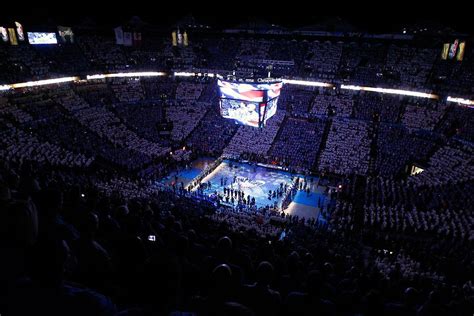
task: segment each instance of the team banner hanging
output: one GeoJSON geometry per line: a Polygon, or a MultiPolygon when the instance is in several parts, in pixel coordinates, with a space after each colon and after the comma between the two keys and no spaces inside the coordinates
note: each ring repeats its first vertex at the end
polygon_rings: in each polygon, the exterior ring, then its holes
{"type": "Polygon", "coordinates": [[[142,34],[139,32],[134,32],[133,35],[133,45],[136,46],[140,46],[142,41],[142,34]]]}
{"type": "Polygon", "coordinates": [[[188,36],[187,32],[184,32],[183,37],[183,42],[184,46],[188,46],[188,36]]]}
{"type": "Polygon", "coordinates": [[[16,35],[15,30],[14,28],[8,28],[8,30],[10,42],[11,45],[18,45],[17,39],[16,35]]]}
{"type": "Polygon", "coordinates": [[[456,58],[458,61],[462,61],[463,59],[464,54],[465,50],[465,42],[461,42],[459,45],[458,52],[456,56],[456,58]]]}
{"type": "Polygon", "coordinates": [[[15,22],[16,27],[18,36],[18,40],[23,41],[25,40],[25,38],[22,25],[18,22],[15,22]]]}
{"type": "Polygon", "coordinates": [[[178,45],[182,45],[182,34],[181,34],[179,29],[178,28],[177,35],[177,39],[178,45]]]}
{"type": "Polygon", "coordinates": [[[172,46],[177,46],[177,36],[176,31],[173,31],[172,34],[172,46]]]}
{"type": "Polygon", "coordinates": [[[123,31],[121,27],[118,27],[114,29],[116,40],[116,44],[119,45],[123,45],[124,43],[124,36],[123,31]]]}
{"type": "Polygon", "coordinates": [[[123,45],[128,46],[132,46],[132,33],[130,32],[123,32],[123,45]]]}
{"type": "Polygon", "coordinates": [[[459,43],[460,42],[456,39],[453,44],[452,43],[450,48],[449,55],[449,59],[453,59],[456,55],[457,50],[459,43]]]}
{"type": "Polygon", "coordinates": [[[0,35],[3,41],[6,42],[8,41],[8,33],[6,28],[4,27],[0,27],[0,35]]]}
{"type": "Polygon", "coordinates": [[[445,43],[444,45],[443,43],[443,48],[442,52],[441,57],[443,60],[447,60],[448,57],[450,44],[449,43],[445,43]]]}

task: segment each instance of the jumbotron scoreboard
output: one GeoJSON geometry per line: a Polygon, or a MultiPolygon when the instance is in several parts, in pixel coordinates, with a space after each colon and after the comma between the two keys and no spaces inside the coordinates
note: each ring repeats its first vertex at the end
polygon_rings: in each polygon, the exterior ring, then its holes
{"type": "Polygon", "coordinates": [[[252,81],[244,80],[240,81],[224,80],[219,79],[218,84],[220,95],[220,112],[223,117],[235,120],[237,123],[261,128],[265,126],[268,119],[269,119],[277,112],[277,104],[283,84],[282,81],[264,79],[257,81],[252,81]]]}

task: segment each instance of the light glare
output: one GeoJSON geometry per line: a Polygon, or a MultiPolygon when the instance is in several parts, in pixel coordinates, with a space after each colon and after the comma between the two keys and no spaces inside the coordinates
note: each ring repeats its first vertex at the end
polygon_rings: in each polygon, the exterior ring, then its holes
{"type": "Polygon", "coordinates": [[[18,83],[10,85],[10,87],[15,88],[31,87],[38,86],[53,84],[60,83],[70,82],[79,80],[79,77],[65,77],[61,78],[49,79],[45,80],[33,81],[18,83]]]}
{"type": "Polygon", "coordinates": [[[366,91],[382,93],[389,94],[409,96],[417,97],[434,99],[438,99],[439,97],[438,95],[420,92],[406,90],[396,89],[381,88],[371,87],[358,86],[352,85],[346,85],[342,84],[340,89],[344,89],[358,91],[366,91]]]}
{"type": "Polygon", "coordinates": [[[332,87],[333,85],[333,84],[321,82],[313,81],[298,80],[288,79],[282,79],[283,83],[288,84],[301,85],[306,86],[325,87],[332,87]]]}
{"type": "Polygon", "coordinates": [[[448,102],[454,102],[459,104],[466,105],[471,108],[473,108],[474,106],[474,100],[465,99],[461,98],[459,98],[448,96],[447,99],[448,102]]]}

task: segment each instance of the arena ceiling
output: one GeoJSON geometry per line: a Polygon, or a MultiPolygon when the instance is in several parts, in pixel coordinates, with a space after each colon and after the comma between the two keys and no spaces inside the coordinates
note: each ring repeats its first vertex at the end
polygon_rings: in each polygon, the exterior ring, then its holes
{"type": "Polygon", "coordinates": [[[160,8],[160,2],[154,3],[152,8],[149,2],[133,1],[133,5],[124,6],[104,3],[99,8],[92,0],[82,0],[80,6],[75,6],[73,10],[66,9],[62,6],[52,6],[28,7],[21,10],[0,10],[0,23],[8,23],[12,20],[21,20],[23,24],[38,25],[46,24],[75,25],[87,22],[104,26],[115,26],[130,21],[131,17],[137,16],[145,23],[156,26],[169,27],[181,20],[191,17],[199,23],[215,28],[230,28],[247,23],[264,23],[285,28],[292,28],[319,27],[327,30],[356,31],[367,31],[373,33],[394,33],[401,32],[403,28],[430,27],[434,29],[444,29],[449,28],[459,32],[474,34],[474,28],[469,17],[456,5],[440,5],[434,8],[432,2],[429,8],[414,7],[413,3],[405,0],[394,2],[390,1],[378,4],[373,1],[364,4],[360,2],[351,2],[347,4],[343,1],[329,2],[292,1],[291,4],[283,2],[270,3],[243,0],[233,4],[231,9],[225,6],[221,7],[218,2],[207,4],[181,2],[178,9],[173,7],[173,2],[160,8]]]}

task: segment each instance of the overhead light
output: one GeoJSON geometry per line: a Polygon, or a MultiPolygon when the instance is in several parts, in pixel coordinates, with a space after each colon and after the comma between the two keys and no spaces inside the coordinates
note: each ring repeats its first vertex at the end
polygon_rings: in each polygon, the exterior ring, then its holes
{"type": "Polygon", "coordinates": [[[69,82],[76,81],[77,81],[81,78],[77,77],[63,77],[61,78],[49,79],[45,80],[33,81],[18,83],[10,85],[10,87],[15,88],[32,87],[52,84],[69,82]]]}
{"type": "Polygon", "coordinates": [[[461,98],[459,98],[448,96],[447,99],[448,102],[454,102],[460,104],[465,105],[469,107],[474,107],[474,100],[465,99],[461,98]]]}
{"type": "Polygon", "coordinates": [[[438,99],[439,97],[438,95],[421,92],[397,89],[380,88],[374,87],[369,87],[350,85],[346,85],[342,84],[341,89],[353,90],[358,91],[366,91],[382,93],[408,96],[426,98],[434,99],[438,99]]]}
{"type": "Polygon", "coordinates": [[[149,77],[160,76],[164,76],[167,74],[164,72],[129,72],[125,73],[122,73],[106,74],[88,75],[87,78],[88,80],[95,79],[111,78],[132,77],[149,77]]]}
{"type": "Polygon", "coordinates": [[[306,86],[325,87],[333,87],[333,84],[321,82],[313,81],[298,80],[286,79],[282,79],[282,82],[286,84],[301,85],[306,86]]]}

